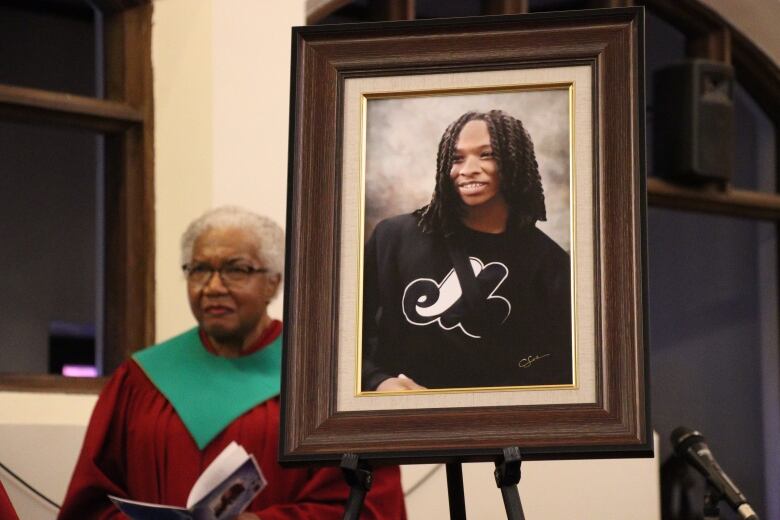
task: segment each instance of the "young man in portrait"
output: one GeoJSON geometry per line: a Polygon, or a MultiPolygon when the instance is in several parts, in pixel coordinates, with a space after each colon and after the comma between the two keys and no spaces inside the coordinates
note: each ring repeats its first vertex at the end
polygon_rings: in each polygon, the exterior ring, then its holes
{"type": "Polygon", "coordinates": [[[545,200],[533,143],[521,121],[498,109],[487,112],[467,112],[448,126],[439,143],[435,189],[429,203],[410,214],[399,215],[379,222],[366,245],[364,271],[364,308],[361,387],[363,391],[404,391],[408,390],[559,385],[573,385],[570,268],[569,255],[535,225],[546,218],[545,200]]]}

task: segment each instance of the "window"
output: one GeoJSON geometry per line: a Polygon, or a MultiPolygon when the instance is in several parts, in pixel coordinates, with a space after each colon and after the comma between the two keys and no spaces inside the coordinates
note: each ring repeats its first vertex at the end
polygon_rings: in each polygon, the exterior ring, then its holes
{"type": "Polygon", "coordinates": [[[153,288],[154,228],[153,199],[153,120],[151,50],[151,3],[140,0],[5,1],[0,6],[3,64],[0,68],[0,134],[5,158],[14,157],[3,164],[3,232],[14,232],[8,246],[13,251],[4,262],[5,286],[15,296],[6,305],[24,302],[25,309],[14,308],[14,319],[2,325],[6,333],[0,348],[0,390],[26,390],[95,391],[103,381],[86,381],[28,372],[48,372],[50,345],[80,350],[91,337],[96,346],[93,363],[101,373],[109,373],[131,352],[152,342],[154,326],[153,288]],[[14,349],[35,350],[36,360],[14,349]]]}

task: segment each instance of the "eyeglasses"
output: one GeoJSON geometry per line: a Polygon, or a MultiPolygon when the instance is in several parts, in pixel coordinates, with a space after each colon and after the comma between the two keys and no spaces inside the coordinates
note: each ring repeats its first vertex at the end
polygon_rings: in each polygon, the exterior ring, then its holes
{"type": "Polygon", "coordinates": [[[208,264],[202,263],[189,265],[185,264],[182,268],[189,283],[195,286],[204,286],[209,282],[215,272],[219,273],[220,278],[224,285],[235,286],[243,284],[253,275],[259,273],[267,273],[270,271],[266,268],[256,268],[250,265],[236,264],[226,264],[216,268],[208,264]]]}

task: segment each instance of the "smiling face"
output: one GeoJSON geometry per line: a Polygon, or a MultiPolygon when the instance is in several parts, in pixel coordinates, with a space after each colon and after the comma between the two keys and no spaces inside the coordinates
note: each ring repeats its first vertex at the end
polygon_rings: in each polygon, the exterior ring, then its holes
{"type": "MultiPolygon", "coordinates": [[[[233,350],[246,348],[255,342],[270,321],[267,312],[268,303],[275,293],[280,280],[280,275],[269,273],[253,273],[244,282],[226,284],[216,271],[203,285],[188,281],[188,296],[191,310],[198,323],[217,347],[228,347],[233,350]]],[[[257,254],[257,239],[248,231],[238,228],[208,229],[195,240],[190,265],[208,266],[216,270],[226,266],[261,268],[265,267],[257,254]]]]}
{"type": "Polygon", "coordinates": [[[455,147],[450,175],[457,193],[468,208],[498,205],[506,207],[506,203],[500,189],[498,166],[494,156],[487,124],[482,120],[472,120],[464,125],[458,137],[455,147]]]}

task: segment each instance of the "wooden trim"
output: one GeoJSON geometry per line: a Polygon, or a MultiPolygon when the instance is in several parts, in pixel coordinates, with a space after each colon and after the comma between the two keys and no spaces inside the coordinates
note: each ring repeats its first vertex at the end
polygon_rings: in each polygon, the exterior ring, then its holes
{"type": "Polygon", "coordinates": [[[640,143],[644,143],[643,12],[638,9],[445,19],[377,24],[351,24],[294,28],[293,35],[293,69],[288,208],[285,313],[300,318],[285,324],[282,421],[279,458],[283,465],[338,461],[344,452],[358,453],[363,461],[493,460],[505,445],[520,445],[524,457],[547,458],[612,455],[623,450],[645,455],[652,449],[646,402],[646,332],[644,262],[644,164],[640,143]],[[597,368],[596,404],[444,408],[344,411],[337,409],[337,358],[340,300],[354,295],[340,295],[339,235],[342,207],[341,160],[343,134],[341,98],[346,78],[405,75],[543,67],[590,64],[594,70],[594,122],[594,146],[599,152],[593,168],[600,173],[594,191],[594,305],[597,368]],[[316,337],[318,349],[307,348],[316,337]]]}
{"type": "Polygon", "coordinates": [[[115,132],[124,130],[133,125],[144,121],[143,113],[129,104],[119,101],[105,100],[37,89],[0,84],[0,117],[20,121],[32,121],[43,123],[72,126],[100,131],[115,132]]]}
{"type": "Polygon", "coordinates": [[[416,11],[415,0],[369,0],[369,6],[372,20],[381,21],[392,21],[415,20],[416,11]]]}
{"type": "Polygon", "coordinates": [[[696,35],[703,35],[722,28],[727,25],[719,14],[696,0],[635,0],[636,5],[643,5],[650,9],[689,37],[696,35]]]}
{"type": "Polygon", "coordinates": [[[780,221],[780,195],[753,191],[735,189],[719,190],[697,189],[678,185],[656,178],[652,177],[647,179],[648,201],[650,206],[733,216],[754,219],[780,221]]]}
{"type": "Polygon", "coordinates": [[[106,229],[112,231],[106,237],[105,332],[104,370],[109,374],[134,351],[153,343],[155,330],[154,299],[154,270],[155,248],[153,132],[154,115],[152,98],[151,37],[152,4],[146,4],[111,15],[106,21],[106,56],[110,56],[114,63],[107,70],[107,96],[112,99],[121,99],[140,107],[145,123],[109,139],[106,144],[107,166],[110,177],[106,179],[106,229]]]}
{"type": "Polygon", "coordinates": [[[686,52],[689,57],[709,59],[726,63],[730,63],[730,28],[727,22],[716,12],[696,0],[635,0],[635,4],[645,6],[649,8],[685,34],[687,38],[686,52]]]}
{"type": "Polygon", "coordinates": [[[99,10],[105,14],[110,14],[119,12],[141,6],[146,4],[150,4],[152,0],[91,0],[91,3],[95,5],[99,10]]]}
{"type": "Polygon", "coordinates": [[[696,35],[688,39],[686,47],[686,52],[689,57],[705,59],[730,64],[731,62],[731,31],[726,25],[713,29],[706,33],[696,35]]]}
{"type": "Polygon", "coordinates": [[[630,7],[634,7],[637,3],[633,0],[591,0],[587,3],[589,8],[609,8],[630,7]]]}
{"type": "Polygon", "coordinates": [[[318,23],[339,9],[351,3],[351,0],[326,0],[311,10],[307,10],[306,17],[306,25],[313,25],[318,23]]]}
{"type": "Polygon", "coordinates": [[[71,394],[98,394],[109,379],[107,377],[91,378],[68,378],[56,375],[42,374],[0,374],[0,391],[31,392],[49,393],[56,392],[71,394]]]}
{"type": "Polygon", "coordinates": [[[482,0],[482,4],[481,8],[482,14],[489,15],[499,15],[516,14],[529,13],[529,0],[482,0]]]}

